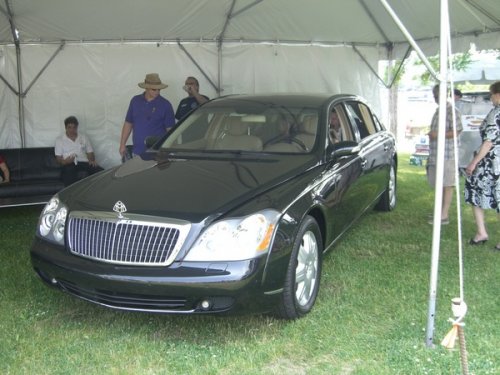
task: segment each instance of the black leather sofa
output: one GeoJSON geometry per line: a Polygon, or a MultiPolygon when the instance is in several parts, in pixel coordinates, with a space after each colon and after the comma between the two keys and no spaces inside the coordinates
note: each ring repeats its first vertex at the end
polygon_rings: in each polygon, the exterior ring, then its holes
{"type": "Polygon", "coordinates": [[[38,148],[10,149],[1,149],[0,154],[3,155],[10,170],[10,183],[0,184],[0,207],[40,204],[46,203],[52,196],[64,187],[61,177],[61,169],[56,161],[53,147],[40,147],[38,148]]]}

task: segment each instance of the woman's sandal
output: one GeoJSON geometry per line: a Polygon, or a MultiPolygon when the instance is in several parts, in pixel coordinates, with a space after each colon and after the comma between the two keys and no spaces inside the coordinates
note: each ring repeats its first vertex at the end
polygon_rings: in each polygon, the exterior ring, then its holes
{"type": "MultiPolygon", "coordinates": [[[[482,245],[488,241],[488,238],[481,240],[474,240],[474,238],[471,238],[469,242],[469,245],[475,246],[478,245],[482,245]]],[[[498,249],[499,251],[500,249],[500,248],[498,249]]]]}

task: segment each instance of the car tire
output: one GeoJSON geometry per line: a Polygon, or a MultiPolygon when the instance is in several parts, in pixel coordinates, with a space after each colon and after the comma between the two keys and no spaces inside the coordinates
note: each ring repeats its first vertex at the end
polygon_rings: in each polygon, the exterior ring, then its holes
{"type": "Polygon", "coordinates": [[[323,248],[322,237],[316,220],[310,216],[306,216],[300,226],[294,242],[293,248],[287,270],[283,291],[282,298],[277,309],[277,315],[282,318],[291,320],[299,318],[307,314],[312,308],[316,300],[319,288],[322,263],[321,259],[323,248]]]}
{"type": "Polygon", "coordinates": [[[397,183],[397,179],[396,168],[393,162],[390,167],[389,176],[386,189],[385,190],[375,208],[380,211],[392,211],[396,206],[397,198],[396,200],[397,183]]]}

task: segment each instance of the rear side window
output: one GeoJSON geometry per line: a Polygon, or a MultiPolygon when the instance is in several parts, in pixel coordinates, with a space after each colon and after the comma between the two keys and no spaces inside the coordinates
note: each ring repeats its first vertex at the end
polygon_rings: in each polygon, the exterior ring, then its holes
{"type": "Polygon", "coordinates": [[[350,117],[353,125],[357,128],[361,139],[373,134],[377,133],[380,129],[380,124],[374,121],[372,114],[368,107],[364,104],[360,102],[351,101],[346,103],[346,107],[350,117]]]}

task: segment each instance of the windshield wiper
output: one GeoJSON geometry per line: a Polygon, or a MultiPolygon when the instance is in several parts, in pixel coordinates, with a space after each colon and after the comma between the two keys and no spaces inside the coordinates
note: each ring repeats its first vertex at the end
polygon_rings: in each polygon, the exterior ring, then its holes
{"type": "Polygon", "coordinates": [[[213,153],[215,154],[228,153],[240,155],[244,153],[248,153],[253,151],[234,150],[220,149],[206,149],[204,150],[200,150],[200,152],[205,153],[213,153]]]}

